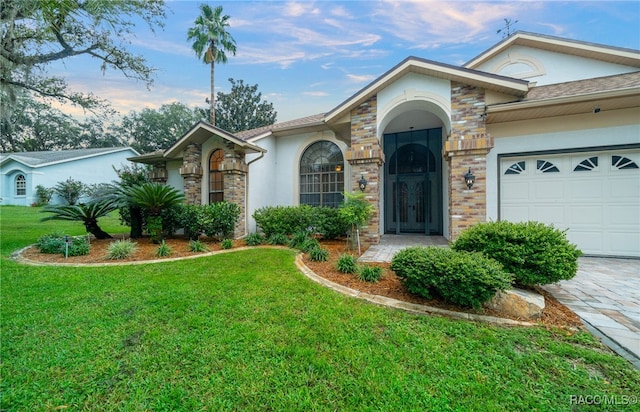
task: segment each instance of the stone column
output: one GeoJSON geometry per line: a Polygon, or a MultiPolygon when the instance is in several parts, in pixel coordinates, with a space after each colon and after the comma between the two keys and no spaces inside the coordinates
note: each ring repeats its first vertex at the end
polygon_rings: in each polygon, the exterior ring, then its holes
{"type": "Polygon", "coordinates": [[[444,152],[449,165],[449,232],[450,240],[455,240],[462,231],[478,222],[484,222],[486,218],[486,156],[494,144],[493,138],[486,133],[485,120],[485,95],[483,89],[458,83],[452,82],[452,131],[445,144],[444,152]],[[473,187],[469,190],[464,181],[464,176],[470,168],[476,178],[473,187]]]}
{"type": "Polygon", "coordinates": [[[203,173],[201,164],[202,160],[202,149],[200,144],[196,143],[189,143],[185,149],[183,155],[183,165],[179,170],[184,182],[184,192],[187,204],[193,204],[197,205],[202,204],[202,177],[203,173]]]}
{"type": "Polygon", "coordinates": [[[380,201],[382,188],[380,184],[384,154],[377,136],[377,97],[375,96],[351,111],[351,146],[346,155],[346,159],[351,166],[351,183],[354,191],[359,191],[358,182],[363,176],[367,181],[367,186],[364,192],[365,198],[374,208],[374,212],[368,224],[360,229],[361,239],[365,245],[378,244],[380,239],[380,201]]]}
{"type": "Polygon", "coordinates": [[[157,162],[152,165],[152,169],[149,174],[149,179],[153,182],[164,184],[167,184],[168,174],[165,162],[157,162]]]}
{"type": "Polygon", "coordinates": [[[244,159],[244,154],[229,148],[228,147],[225,151],[225,158],[221,165],[220,169],[224,174],[224,198],[227,202],[237,204],[240,208],[240,215],[234,229],[234,238],[239,238],[246,235],[246,185],[248,168],[244,159]]]}

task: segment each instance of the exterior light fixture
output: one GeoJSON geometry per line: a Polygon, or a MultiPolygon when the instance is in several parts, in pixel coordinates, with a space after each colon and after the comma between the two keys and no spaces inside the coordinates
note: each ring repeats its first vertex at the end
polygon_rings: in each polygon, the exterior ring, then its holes
{"type": "Polygon", "coordinates": [[[469,168],[467,173],[465,173],[464,178],[466,184],[469,190],[471,189],[475,181],[475,177],[476,178],[472,173],[470,168],[469,168]]]}
{"type": "Polygon", "coordinates": [[[358,182],[359,187],[362,192],[365,190],[368,182],[367,181],[364,177],[365,176],[361,175],[361,179],[358,182]]]}

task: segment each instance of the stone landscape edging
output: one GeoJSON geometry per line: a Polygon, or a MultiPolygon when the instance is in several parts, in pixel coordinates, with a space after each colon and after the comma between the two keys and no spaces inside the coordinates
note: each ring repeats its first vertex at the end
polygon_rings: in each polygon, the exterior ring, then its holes
{"type": "MultiPolygon", "coordinates": [[[[507,326],[535,326],[535,323],[520,321],[492,316],[459,312],[418,304],[403,301],[383,296],[359,291],[331,281],[318,275],[305,265],[302,259],[302,254],[298,253],[295,258],[295,265],[307,278],[323,286],[345,295],[370,302],[375,304],[416,314],[435,314],[472,321],[478,321],[507,326]]],[[[174,258],[166,258],[140,261],[122,262],[86,263],[72,263],[42,262],[24,258],[22,253],[35,245],[30,245],[11,254],[10,258],[18,262],[34,266],[96,267],[120,266],[150,264],[200,258],[220,254],[253,249],[257,247],[246,246],[209,252],[196,255],[174,258]]],[[[281,246],[265,246],[270,248],[281,249],[291,249],[281,246]]]]}

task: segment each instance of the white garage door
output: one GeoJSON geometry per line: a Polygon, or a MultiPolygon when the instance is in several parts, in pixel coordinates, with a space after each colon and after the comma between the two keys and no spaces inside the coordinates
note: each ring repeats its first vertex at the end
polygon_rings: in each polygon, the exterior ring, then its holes
{"type": "Polygon", "coordinates": [[[500,166],[500,219],[511,221],[540,221],[561,229],[568,229],[567,238],[578,246],[585,254],[640,257],[640,148],[624,150],[589,152],[502,158],[500,166]]]}

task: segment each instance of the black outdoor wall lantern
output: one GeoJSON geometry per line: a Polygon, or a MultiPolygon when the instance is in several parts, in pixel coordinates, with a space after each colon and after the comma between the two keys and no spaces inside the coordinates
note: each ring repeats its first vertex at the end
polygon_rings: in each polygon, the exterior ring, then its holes
{"type": "Polygon", "coordinates": [[[471,189],[475,181],[475,177],[476,178],[472,173],[470,168],[469,168],[467,173],[465,173],[464,178],[466,184],[469,190],[471,189]]]}
{"type": "Polygon", "coordinates": [[[358,182],[359,187],[362,192],[365,190],[368,182],[367,181],[364,177],[365,176],[361,175],[361,179],[358,182]]]}

